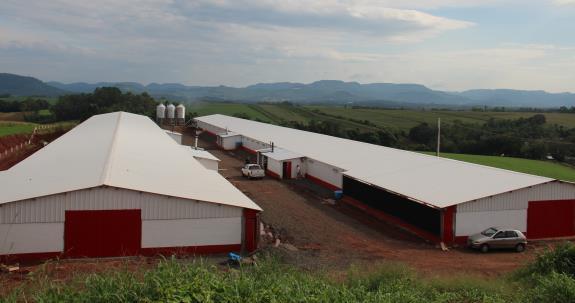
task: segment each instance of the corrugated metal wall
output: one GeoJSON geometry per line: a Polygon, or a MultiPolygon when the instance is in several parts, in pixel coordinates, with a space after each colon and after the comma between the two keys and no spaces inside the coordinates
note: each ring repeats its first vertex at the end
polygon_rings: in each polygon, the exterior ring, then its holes
{"type": "Polygon", "coordinates": [[[306,173],[312,176],[320,179],[326,182],[336,186],[342,189],[343,176],[340,169],[331,165],[318,161],[314,159],[307,158],[304,165],[306,173]]]}
{"type": "Polygon", "coordinates": [[[527,209],[529,201],[559,200],[570,199],[575,199],[575,185],[568,183],[554,182],[543,184],[511,192],[484,198],[458,205],[457,210],[458,213],[465,212],[478,212],[500,210],[510,210],[527,209]]]}
{"type": "Polygon", "coordinates": [[[248,137],[246,137],[242,135],[242,144],[243,146],[252,150],[257,150],[269,148],[271,147],[271,145],[248,137]]]}
{"type": "Polygon", "coordinates": [[[142,209],[142,220],[190,219],[197,218],[221,218],[242,217],[242,209],[237,207],[177,198],[111,187],[99,187],[43,197],[4,204],[0,206],[0,224],[64,222],[64,214],[66,210],[142,209]]]}
{"type": "Polygon", "coordinates": [[[200,121],[196,120],[197,124],[197,127],[205,130],[215,134],[221,133],[225,131],[225,129],[217,127],[207,123],[200,121]]]}

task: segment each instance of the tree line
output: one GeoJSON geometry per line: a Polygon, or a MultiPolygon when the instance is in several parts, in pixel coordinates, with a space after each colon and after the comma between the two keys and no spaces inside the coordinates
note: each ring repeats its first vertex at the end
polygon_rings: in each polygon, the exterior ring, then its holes
{"type": "MultiPolygon", "coordinates": [[[[575,128],[568,129],[563,126],[546,124],[545,115],[537,114],[529,118],[509,119],[491,119],[482,124],[474,123],[465,123],[457,120],[452,123],[442,125],[440,145],[442,152],[502,156],[502,155],[534,159],[544,159],[550,156],[559,161],[564,161],[575,156],[575,128]]],[[[435,151],[437,147],[437,127],[423,122],[407,131],[395,130],[377,126],[377,130],[353,129],[344,129],[339,122],[328,120],[312,120],[307,123],[292,121],[285,121],[279,124],[288,127],[375,144],[402,149],[424,151],[435,151]]],[[[373,128],[374,124],[369,121],[352,120],[373,128]]]]}
{"type": "Polygon", "coordinates": [[[28,98],[21,101],[0,100],[0,112],[26,112],[25,119],[30,122],[43,123],[47,123],[72,120],[83,121],[94,115],[118,111],[124,111],[153,117],[157,103],[148,93],[136,94],[128,92],[124,93],[119,89],[115,87],[103,87],[95,89],[93,93],[86,93],[61,96],[52,106],[48,101],[41,99],[28,98]],[[51,113],[40,115],[38,111],[48,109],[51,113]]]}

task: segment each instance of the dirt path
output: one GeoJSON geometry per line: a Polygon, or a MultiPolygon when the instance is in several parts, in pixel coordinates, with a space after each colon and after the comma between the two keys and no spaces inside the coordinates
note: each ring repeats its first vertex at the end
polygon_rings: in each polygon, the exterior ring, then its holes
{"type": "Polygon", "coordinates": [[[363,265],[381,261],[397,261],[406,263],[425,275],[474,274],[484,276],[496,276],[510,272],[533,258],[545,245],[532,245],[524,254],[505,251],[483,254],[465,249],[451,249],[445,253],[433,245],[424,243],[390,225],[367,218],[361,214],[341,207],[329,205],[324,202],[321,191],[315,193],[302,189],[310,186],[299,184],[303,181],[288,182],[267,178],[260,180],[247,180],[241,177],[240,169],[247,154],[240,152],[227,152],[219,150],[204,140],[200,140],[200,145],[208,149],[221,160],[220,164],[221,172],[226,178],[263,208],[262,221],[279,231],[283,239],[296,246],[300,250],[286,253],[289,260],[298,265],[309,268],[322,268],[338,270],[346,270],[352,264],[363,265]]]}

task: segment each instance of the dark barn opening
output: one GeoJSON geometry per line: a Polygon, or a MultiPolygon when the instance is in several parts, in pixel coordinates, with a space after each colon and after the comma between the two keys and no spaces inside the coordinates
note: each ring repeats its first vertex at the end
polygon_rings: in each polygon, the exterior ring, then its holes
{"type": "Polygon", "coordinates": [[[344,195],[348,196],[365,204],[373,208],[384,212],[390,215],[400,219],[416,227],[440,237],[441,233],[441,211],[437,209],[418,203],[401,196],[397,195],[376,187],[343,175],[343,189],[344,195]]]}

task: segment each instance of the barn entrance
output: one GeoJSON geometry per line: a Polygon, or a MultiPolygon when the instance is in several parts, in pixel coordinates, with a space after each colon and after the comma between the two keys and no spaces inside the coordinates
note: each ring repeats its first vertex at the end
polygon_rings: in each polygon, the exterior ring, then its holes
{"type": "Polygon", "coordinates": [[[70,257],[104,257],[127,256],[139,254],[141,243],[141,210],[92,210],[88,211],[65,211],[64,247],[66,255],[70,257]]]}
{"type": "Polygon", "coordinates": [[[561,237],[571,236],[575,235],[575,200],[557,200],[553,201],[532,201],[528,203],[527,220],[527,237],[531,239],[561,237]]]}
{"type": "Polygon", "coordinates": [[[283,179],[291,179],[292,163],[289,161],[285,161],[287,162],[281,162],[283,163],[283,167],[282,172],[283,179]]]}

